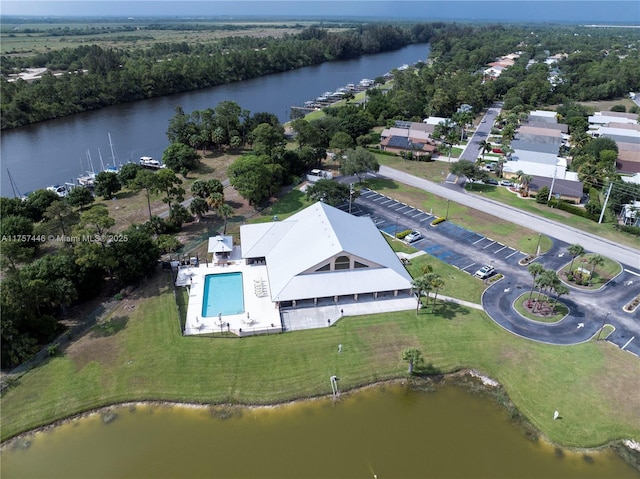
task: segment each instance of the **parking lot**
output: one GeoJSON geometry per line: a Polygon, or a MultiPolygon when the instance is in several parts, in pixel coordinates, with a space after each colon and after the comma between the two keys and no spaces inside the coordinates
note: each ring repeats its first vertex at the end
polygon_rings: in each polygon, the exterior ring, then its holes
{"type": "MultiPolygon", "coordinates": [[[[486,264],[494,266],[499,271],[500,266],[515,265],[527,255],[506,245],[450,222],[444,222],[432,228],[430,224],[435,217],[432,213],[423,211],[366,188],[361,190],[360,196],[352,205],[352,214],[359,216],[365,215],[371,217],[378,228],[391,236],[406,230],[415,230],[422,233],[423,239],[411,243],[415,248],[423,250],[430,255],[471,274],[486,264]]],[[[349,209],[347,204],[343,209],[349,209]]]]}
{"type": "MultiPolygon", "coordinates": [[[[485,265],[494,267],[496,272],[505,275],[504,280],[486,290],[482,301],[486,311],[498,324],[517,335],[554,344],[572,344],[587,341],[595,335],[605,322],[613,325],[615,329],[608,337],[608,341],[636,355],[640,355],[640,309],[633,313],[622,313],[621,306],[632,299],[637,292],[637,286],[640,282],[640,272],[626,269],[599,291],[582,291],[571,287],[571,293],[561,300],[570,306],[571,315],[561,322],[552,325],[523,319],[512,309],[512,303],[522,292],[530,289],[532,279],[526,267],[519,265],[519,261],[528,255],[492,239],[447,221],[441,223],[434,227],[429,225],[436,217],[429,211],[423,211],[363,187],[358,198],[351,203],[350,212],[357,216],[369,216],[380,230],[392,236],[402,231],[413,230],[421,233],[422,238],[410,244],[438,259],[472,275],[485,265]]],[[[568,244],[554,239],[554,247],[538,259],[545,268],[557,270],[567,263],[566,250],[568,244]]],[[[344,204],[341,209],[349,212],[349,204],[344,204]]]]}

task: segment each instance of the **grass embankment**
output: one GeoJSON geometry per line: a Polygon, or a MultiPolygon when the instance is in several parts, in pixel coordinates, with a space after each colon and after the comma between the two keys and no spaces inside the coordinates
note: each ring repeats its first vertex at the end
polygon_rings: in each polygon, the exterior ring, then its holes
{"type": "Polygon", "coordinates": [[[465,368],[476,368],[501,382],[519,410],[552,440],[565,445],[596,446],[618,438],[640,438],[640,398],[637,393],[640,386],[640,364],[636,358],[605,342],[592,342],[570,347],[549,346],[517,338],[503,330],[481,312],[450,303],[439,306],[437,314],[408,312],[345,318],[330,328],[240,339],[182,338],[178,326],[176,308],[168,275],[160,274],[138,291],[140,297],[125,299],[107,321],[45,364],[25,374],[2,398],[2,439],[96,407],[127,401],[152,400],[189,402],[265,404],[331,393],[327,377],[337,373],[343,390],[405,375],[406,365],[401,359],[401,351],[407,347],[417,347],[422,351],[431,370],[445,373],[465,368]],[[561,411],[562,421],[553,421],[553,410],[561,411]],[[336,344],[343,344],[343,354],[336,354],[336,344]]]}
{"type": "MultiPolygon", "coordinates": [[[[467,191],[543,217],[560,223],[567,226],[572,227],[633,248],[640,248],[640,238],[614,230],[612,224],[602,224],[556,209],[538,203],[532,198],[522,198],[507,188],[488,185],[474,185],[472,189],[467,189],[467,191]]],[[[415,162],[405,161],[400,158],[386,155],[376,155],[379,163],[407,172],[434,182],[441,183],[449,171],[449,164],[441,161],[431,162],[415,162]]],[[[466,227],[462,222],[467,221],[476,224],[476,218],[468,213],[472,210],[474,215],[484,213],[465,207],[466,214],[459,218],[451,218],[451,209],[448,217],[454,221],[466,227]]],[[[434,207],[434,212],[440,215],[446,211],[446,199],[437,211],[434,207]]],[[[495,221],[497,217],[485,215],[495,221]]],[[[485,234],[474,226],[473,230],[485,234]]]]}

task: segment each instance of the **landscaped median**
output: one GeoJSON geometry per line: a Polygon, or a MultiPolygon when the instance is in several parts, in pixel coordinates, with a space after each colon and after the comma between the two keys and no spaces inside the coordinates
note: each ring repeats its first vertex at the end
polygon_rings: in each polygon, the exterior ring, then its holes
{"type": "MultiPolygon", "coordinates": [[[[400,357],[406,347],[418,347],[435,371],[444,373],[472,367],[500,382],[521,412],[552,441],[569,446],[597,446],[616,439],[640,439],[640,398],[637,393],[640,364],[636,358],[603,341],[565,347],[540,344],[513,336],[491,321],[483,312],[448,303],[440,304],[435,313],[416,315],[415,311],[345,318],[333,327],[278,335],[236,339],[185,338],[180,333],[169,275],[158,275],[138,292],[138,299],[126,298],[106,321],[117,321],[122,327],[114,329],[99,327],[41,366],[21,376],[1,398],[2,439],[95,408],[120,402],[154,400],[194,403],[228,403],[265,404],[329,394],[330,390],[326,378],[334,374],[340,377],[343,390],[405,376],[407,367],[400,357]],[[553,410],[562,410],[563,421],[553,421],[553,410]],[[347,353],[336,355],[336,344],[345,344],[347,353]]],[[[411,267],[420,269],[420,261],[413,261],[411,267]]]]}

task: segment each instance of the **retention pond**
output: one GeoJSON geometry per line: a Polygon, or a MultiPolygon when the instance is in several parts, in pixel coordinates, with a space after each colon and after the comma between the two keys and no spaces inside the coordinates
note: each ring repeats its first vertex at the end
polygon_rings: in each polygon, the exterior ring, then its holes
{"type": "Polygon", "coordinates": [[[639,474],[610,451],[584,453],[558,449],[543,442],[529,440],[512,423],[507,413],[492,400],[452,385],[439,386],[435,391],[416,391],[400,385],[385,385],[342,396],[336,403],[330,399],[319,399],[265,408],[197,407],[146,405],[124,406],[70,421],[54,428],[16,440],[2,451],[2,478],[161,478],[165,477],[214,478],[498,478],[637,478],[639,474]]]}

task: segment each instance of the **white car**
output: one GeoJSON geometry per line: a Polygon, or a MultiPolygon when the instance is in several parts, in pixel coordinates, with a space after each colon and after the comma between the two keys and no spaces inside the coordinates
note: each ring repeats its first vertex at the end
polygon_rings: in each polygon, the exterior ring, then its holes
{"type": "Polygon", "coordinates": [[[487,265],[485,265],[474,274],[474,276],[480,279],[484,279],[488,278],[494,274],[495,272],[495,268],[491,266],[487,265]]]}
{"type": "Polygon", "coordinates": [[[501,180],[500,183],[501,187],[502,186],[510,187],[513,186],[513,183],[507,180],[501,180]]]}
{"type": "Polygon", "coordinates": [[[414,230],[405,237],[405,241],[408,243],[412,243],[420,240],[424,238],[423,237],[421,233],[417,231],[414,230]]]}

